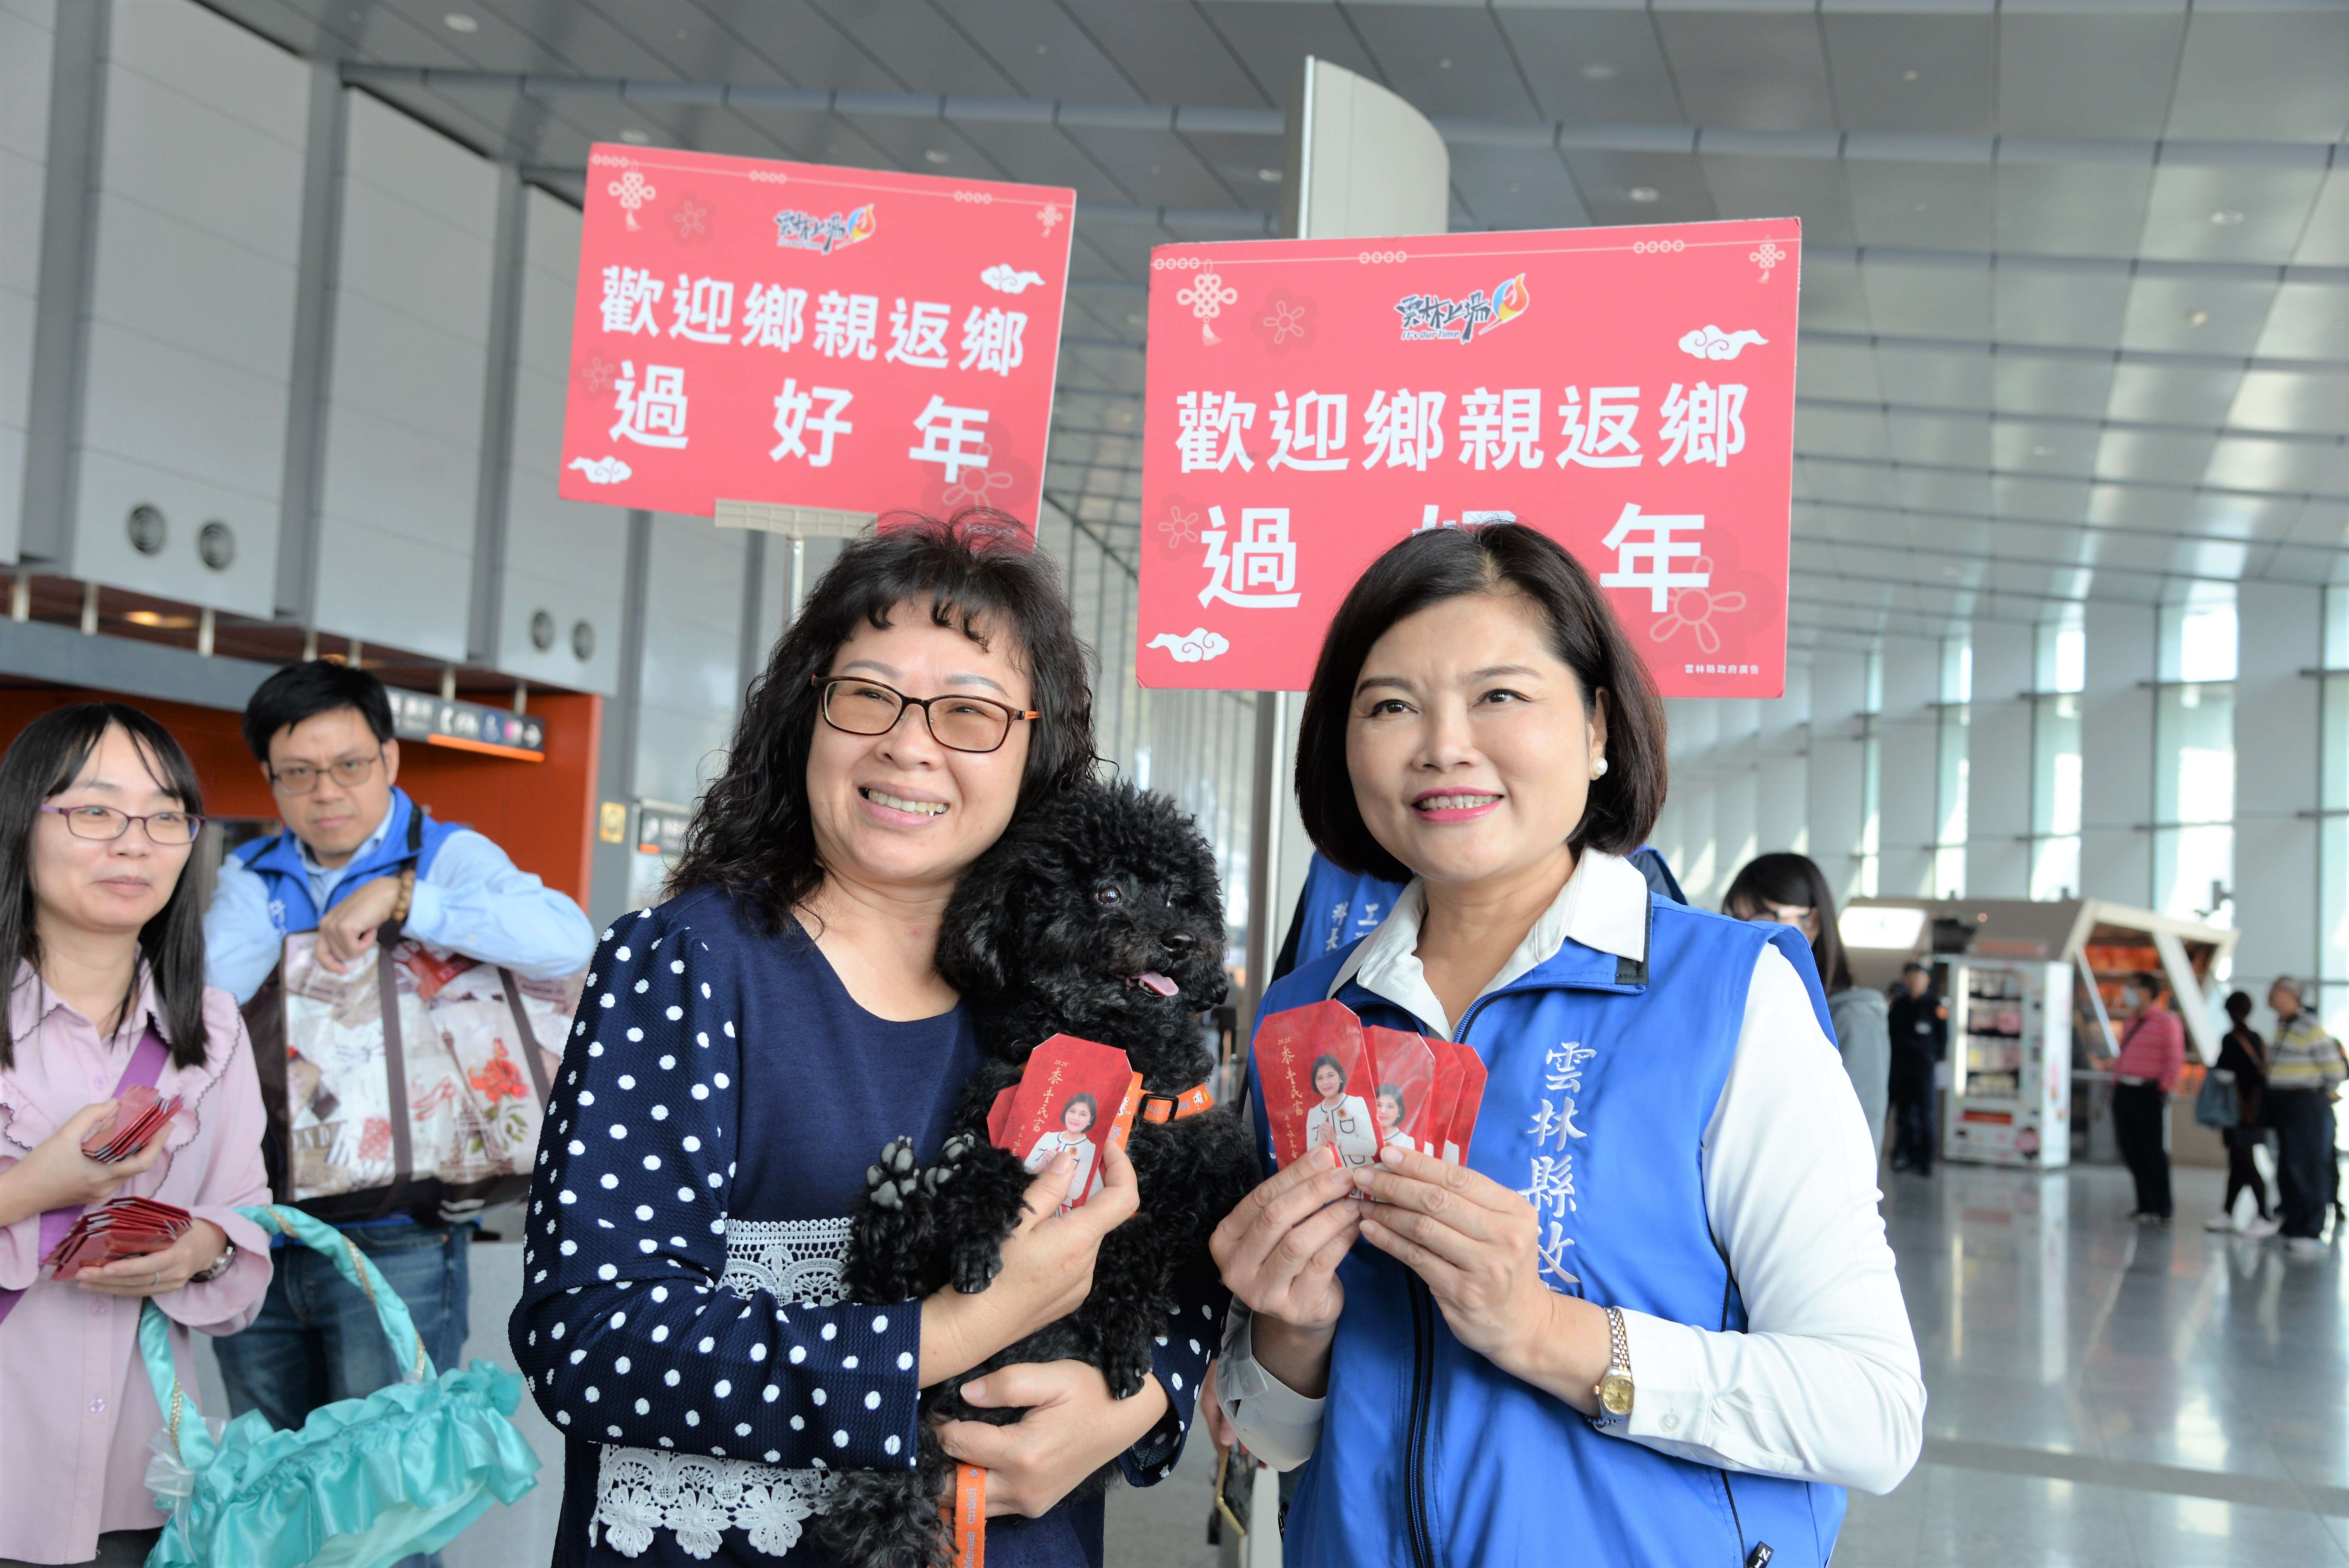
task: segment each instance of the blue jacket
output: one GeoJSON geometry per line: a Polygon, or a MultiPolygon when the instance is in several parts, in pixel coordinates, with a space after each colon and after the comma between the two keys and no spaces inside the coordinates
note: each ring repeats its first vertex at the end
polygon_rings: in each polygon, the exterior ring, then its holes
{"type": "MultiPolygon", "coordinates": [[[[386,831],[345,873],[327,897],[329,910],[364,883],[398,873],[412,858],[419,879],[425,875],[447,839],[462,829],[437,821],[421,813],[404,791],[396,788],[391,792],[390,820],[386,831]]],[[[325,912],[315,905],[298,838],[288,830],[233,851],[233,858],[269,884],[269,916],[282,936],[316,929],[325,912]]]]}
{"type": "MultiPolygon", "coordinates": [[[[1599,1432],[1565,1403],[1504,1373],[1458,1343],[1418,1277],[1374,1249],[1361,1245],[1340,1267],[1347,1301],[1335,1340],[1319,1438],[1287,1519],[1285,1560],[1294,1564],[1405,1568],[1578,1562],[1644,1568],[1744,1568],[1765,1543],[1775,1568],[1822,1568],[1846,1511],[1842,1488],[1710,1468],[1599,1432]]],[[[1552,1288],[1708,1329],[1743,1331],[1745,1309],[1707,1221],[1700,1148],[1735,1053],[1750,978],[1765,943],[1775,943],[1804,979],[1824,1029],[1828,1016],[1806,942],[1793,928],[1736,922],[1651,895],[1645,962],[1633,962],[1568,941],[1553,957],[1473,1005],[1454,1036],[1476,1049],[1491,1073],[1468,1155],[1471,1167],[1532,1199],[1542,1224],[1543,1278],[1552,1288]]],[[[1341,975],[1353,948],[1318,958],[1270,987],[1268,1014],[1337,995],[1369,1023],[1424,1031],[1422,1020],[1341,975]]],[[[1259,1092],[1256,1130],[1272,1163],[1259,1092]]]]}

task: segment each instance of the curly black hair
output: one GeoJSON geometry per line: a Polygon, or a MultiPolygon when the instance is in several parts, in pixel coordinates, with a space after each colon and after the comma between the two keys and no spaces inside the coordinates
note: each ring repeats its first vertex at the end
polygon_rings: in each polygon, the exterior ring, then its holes
{"type": "Polygon", "coordinates": [[[821,698],[812,678],[829,672],[839,649],[862,624],[884,629],[899,611],[924,605],[935,624],[957,629],[982,646],[1004,635],[1031,683],[1030,705],[1043,715],[1032,727],[1019,805],[1090,779],[1095,759],[1092,702],[1084,654],[1052,564],[1029,548],[1027,533],[1014,519],[990,509],[972,507],[946,521],[904,512],[885,517],[876,534],[853,541],[807,594],[802,613],[773,647],[765,669],[748,687],[725,769],[699,801],[667,891],[672,895],[708,884],[720,887],[776,930],[823,882],[806,791],[807,765],[821,698]]]}

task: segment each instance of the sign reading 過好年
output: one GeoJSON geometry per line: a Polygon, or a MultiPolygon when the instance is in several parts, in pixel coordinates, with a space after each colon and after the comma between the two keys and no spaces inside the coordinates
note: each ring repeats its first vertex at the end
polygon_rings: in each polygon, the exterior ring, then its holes
{"type": "Polygon", "coordinates": [[[1147,686],[1303,690],[1340,600],[1374,557],[1414,531],[1514,518],[1555,536],[1592,570],[1667,696],[1776,696],[1784,681],[1800,224],[1790,220],[1356,240],[1176,244],[1153,252],[1143,475],[1139,677],[1147,686]]]}
{"type": "Polygon", "coordinates": [[[559,490],[565,499],[710,516],[720,498],[873,514],[905,506],[943,515],[975,503],[999,507],[1033,527],[1040,499],[1071,243],[1072,191],[597,143],[590,155],[559,490]]]}

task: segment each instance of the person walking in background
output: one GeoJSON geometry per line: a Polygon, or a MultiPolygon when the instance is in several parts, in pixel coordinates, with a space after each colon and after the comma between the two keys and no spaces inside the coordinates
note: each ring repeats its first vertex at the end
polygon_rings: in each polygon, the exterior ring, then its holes
{"type": "Polygon", "coordinates": [[[1930,968],[1913,960],[1903,967],[1901,990],[1891,998],[1888,1012],[1889,1044],[1889,1094],[1896,1118],[1896,1135],[1892,1168],[1930,1176],[1935,1154],[1936,1068],[1947,1052],[1949,1006],[1932,989],[1930,968]]]}
{"type": "Polygon", "coordinates": [[[2169,1223],[2173,1217],[2170,1163],[2166,1143],[2167,1101],[2184,1070],[2185,1036],[2181,1019],[2163,1004],[2163,981],[2148,971],[2133,976],[2120,990],[2119,1004],[2130,1015],[2113,1067],[2116,1081],[2112,1102],[2116,1143],[2136,1183],[2137,1207],[2131,1217],[2142,1224],[2169,1223]]]}
{"type": "Polygon", "coordinates": [[[12,975],[0,1047],[0,1568],[24,1563],[131,1565],[144,1562],[162,1523],[144,1480],[163,1420],[137,1340],[146,1301],[163,1315],[181,1382],[195,1387],[188,1331],[233,1336],[257,1312],[273,1273],[264,1233],[237,1209],[269,1198],[262,1155],[263,1109],[252,1048],[232,997],[204,985],[199,893],[184,872],[202,821],[200,787],[185,753],[153,718],[124,705],[88,703],[57,708],[30,723],[0,759],[0,957],[12,975]],[[188,1230],[163,1249],[80,1271],[70,1283],[39,1275],[41,1259],[85,1209],[128,1196],[175,1205],[193,1216],[188,1230]],[[140,1084],[187,1108],[139,1151],[114,1164],[88,1159],[82,1142],[140,1084]]]}
{"type": "Polygon", "coordinates": [[[2268,1001],[2279,1022],[2269,1049],[2264,1111],[2267,1122],[2279,1135],[2278,1170],[2282,1226],[2288,1253],[2295,1257],[2322,1256],[2323,1221],[2333,1200],[2337,1170],[2333,1101],[2348,1071],[2341,1046],[2305,1006],[2310,987],[2292,978],[2279,978],[2271,987],[2268,1001]]]}
{"type": "Polygon", "coordinates": [[[1832,892],[1820,868],[1807,857],[1789,851],[1759,855],[1739,872],[1727,891],[1723,909],[1733,918],[1793,925],[1807,938],[1819,978],[1826,993],[1837,1046],[1869,1126],[1872,1149],[1881,1153],[1889,1092],[1890,1054],[1887,997],[1873,989],[1855,986],[1839,932],[1832,892]]]}
{"type": "MultiPolygon", "coordinates": [[[[585,969],[595,947],[595,931],[574,901],[516,868],[503,851],[481,833],[434,820],[396,784],[401,759],[385,686],[374,675],[339,664],[316,660],[282,668],[259,686],[243,716],[243,736],[273,791],[285,830],[233,851],[223,862],[203,927],[210,979],[245,1005],[275,974],[287,935],[316,930],[320,964],[338,972],[364,958],[396,915],[409,937],[532,978],[554,978],[585,969]]],[[[319,1405],[370,1393],[400,1378],[371,1301],[318,1253],[286,1250],[260,1315],[245,1332],[221,1344],[218,1359],[233,1411],[260,1410],[275,1428],[298,1430],[319,1405]]],[[[426,1349],[439,1367],[458,1366],[468,1334],[469,1246],[474,1226],[429,1207],[339,1227],[374,1261],[407,1305],[426,1349]]]]}
{"type": "Polygon", "coordinates": [[[2232,1025],[2222,1041],[2215,1071],[2232,1074],[2238,1109],[2237,1125],[2220,1130],[2229,1152],[2229,1172],[2222,1209],[2205,1222],[2207,1231],[2240,1230],[2253,1238],[2273,1234],[2279,1227],[2271,1213],[2267,1188],[2252,1155],[2267,1136],[2261,1110],[2268,1065],[2267,1045],[2248,1024],[2253,1002],[2247,993],[2237,991],[2229,995],[2224,1006],[2232,1025]],[[2249,1222],[2238,1222],[2233,1214],[2239,1194],[2247,1190],[2254,1196],[2254,1214],[2249,1222]]]}

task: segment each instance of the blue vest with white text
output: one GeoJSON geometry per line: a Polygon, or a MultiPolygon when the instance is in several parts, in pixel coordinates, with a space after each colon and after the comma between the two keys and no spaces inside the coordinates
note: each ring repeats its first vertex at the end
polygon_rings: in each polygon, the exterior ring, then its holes
{"type": "MultiPolygon", "coordinates": [[[[1510,1377],[1457,1342],[1418,1277],[1371,1247],[1358,1244],[1340,1268],[1346,1299],[1334,1346],[1320,1435],[1287,1518],[1283,1561],[1308,1568],[1498,1568],[1510,1564],[1586,1563],[1618,1568],[1744,1568],[1764,1543],[1774,1568],[1823,1568],[1847,1506],[1840,1487],[1719,1470],[1599,1432],[1566,1403],[1510,1377]]],[[[1454,1037],[1476,1049],[1490,1073],[1467,1162],[1535,1204],[1543,1281],[1556,1290],[1711,1331],[1744,1331],[1746,1309],[1707,1220],[1700,1148],[1733,1059],[1753,970],[1765,943],[1775,943],[1803,977],[1824,1030],[1829,1018],[1806,943],[1794,928],[1737,922],[1651,895],[1647,963],[1633,963],[1568,941],[1554,957],[1473,1005],[1454,1037]]],[[[1324,998],[1350,950],[1307,962],[1269,989],[1268,1014],[1324,998]]],[[[1406,1011],[1350,981],[1335,994],[1367,1022],[1425,1032],[1406,1011]]],[[[1257,1134],[1271,1165],[1269,1133],[1252,1083],[1257,1134]]]]}
{"type": "MultiPolygon", "coordinates": [[[[461,829],[422,815],[404,790],[392,789],[388,830],[349,865],[326,899],[329,910],[365,883],[397,873],[413,858],[419,878],[425,876],[446,839],[461,829]],[[419,844],[410,850],[411,823],[419,820],[419,844]]],[[[316,929],[325,912],[315,904],[299,841],[292,831],[282,830],[277,834],[240,847],[231,853],[247,869],[268,883],[270,917],[281,936],[316,929]]]]}

